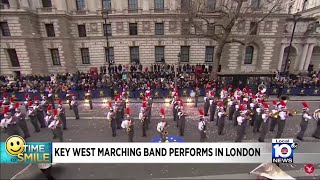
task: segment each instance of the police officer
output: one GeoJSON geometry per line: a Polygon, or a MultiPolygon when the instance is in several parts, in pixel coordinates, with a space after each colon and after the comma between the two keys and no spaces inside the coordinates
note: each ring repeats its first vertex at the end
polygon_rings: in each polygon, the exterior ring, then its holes
{"type": "Polygon", "coordinates": [[[53,91],[50,87],[48,90],[48,101],[50,105],[51,103],[52,108],[55,109],[55,105],[54,100],[53,91]]]}
{"type": "Polygon", "coordinates": [[[89,87],[87,93],[86,92],[85,97],[89,104],[91,110],[92,109],[93,109],[92,97],[91,92],[91,87],[89,87]]]}
{"type": "Polygon", "coordinates": [[[247,111],[245,109],[243,105],[240,105],[240,116],[237,117],[237,123],[238,121],[237,130],[237,134],[235,142],[242,142],[243,139],[245,134],[247,119],[246,115],[247,111]]]}
{"type": "Polygon", "coordinates": [[[62,99],[59,99],[58,102],[58,109],[57,109],[59,114],[59,118],[62,122],[63,131],[64,130],[68,129],[67,128],[67,123],[65,109],[62,105],[62,99]]]}
{"type": "Polygon", "coordinates": [[[312,117],[309,113],[309,105],[305,102],[302,103],[303,107],[303,110],[302,117],[300,125],[301,128],[299,134],[298,132],[297,138],[298,140],[303,141],[304,134],[307,129],[309,120],[313,119],[312,118],[312,117]]]}
{"type": "Polygon", "coordinates": [[[113,103],[109,102],[109,111],[107,115],[107,120],[109,121],[109,125],[112,131],[112,137],[116,137],[117,122],[116,121],[114,109],[113,110],[112,104],[113,103]]]}
{"type": "Polygon", "coordinates": [[[79,114],[78,107],[79,105],[77,99],[76,101],[76,97],[73,93],[72,98],[71,105],[75,115],[76,119],[80,119],[79,114]]]}
{"type": "Polygon", "coordinates": [[[262,109],[263,107],[262,102],[259,102],[259,103],[255,110],[255,118],[253,131],[254,133],[257,132],[259,133],[260,132],[260,128],[263,120],[262,119],[263,109],[262,109]]]}
{"type": "Polygon", "coordinates": [[[35,101],[35,107],[34,107],[37,113],[37,118],[40,124],[41,129],[42,128],[46,128],[46,126],[44,118],[44,112],[42,106],[42,104],[41,106],[37,96],[36,95],[34,99],[35,101]]]}
{"type": "Polygon", "coordinates": [[[54,109],[53,112],[52,120],[50,122],[48,126],[48,128],[49,128],[53,131],[53,135],[54,134],[56,138],[58,138],[60,142],[63,142],[63,135],[62,126],[62,122],[59,117],[59,111],[56,109],[54,109]]]}
{"type": "Polygon", "coordinates": [[[179,121],[179,127],[178,125],[179,129],[179,132],[180,136],[184,136],[185,125],[186,119],[187,114],[181,110],[183,109],[181,107],[180,112],[178,112],[178,116],[179,118],[178,123],[179,121]]]}
{"type": "Polygon", "coordinates": [[[260,135],[258,141],[260,142],[264,142],[266,134],[268,133],[269,122],[271,118],[270,115],[272,115],[269,111],[269,105],[266,103],[263,104],[264,108],[261,118],[262,119],[261,130],[260,135]]]}
{"type": "Polygon", "coordinates": [[[218,135],[222,135],[223,133],[223,131],[225,123],[225,118],[227,115],[224,109],[223,105],[222,103],[219,107],[218,114],[218,135]]]}
{"type": "Polygon", "coordinates": [[[130,118],[130,108],[126,108],[126,117],[127,119],[122,122],[121,127],[126,130],[126,132],[128,136],[128,142],[133,142],[134,132],[134,122],[132,118],[130,118]]]}
{"type": "Polygon", "coordinates": [[[18,126],[18,121],[19,121],[17,117],[11,115],[11,112],[9,111],[9,107],[5,106],[4,108],[3,106],[3,113],[5,118],[3,119],[1,123],[1,127],[6,127],[6,133],[9,135],[7,136],[17,135],[21,136],[21,133],[18,126]]]}
{"type": "Polygon", "coordinates": [[[200,117],[198,124],[198,129],[200,133],[200,142],[205,142],[207,138],[206,131],[206,123],[204,117],[204,113],[202,109],[197,110],[199,111],[200,117]]]}
{"type": "Polygon", "coordinates": [[[30,135],[28,127],[25,119],[26,117],[25,113],[23,113],[19,107],[20,104],[18,103],[16,103],[15,106],[16,111],[15,116],[18,120],[18,124],[20,128],[23,132],[24,136],[24,139],[26,139],[30,137],[30,135]]]}
{"type": "Polygon", "coordinates": [[[29,117],[32,124],[35,130],[35,132],[40,132],[40,130],[37,117],[37,111],[34,109],[32,101],[31,100],[28,104],[28,107],[29,109],[27,113],[28,117],[29,117]]]}
{"type": "Polygon", "coordinates": [[[70,111],[72,109],[71,102],[71,96],[69,88],[66,93],[66,99],[69,106],[70,111]]]}

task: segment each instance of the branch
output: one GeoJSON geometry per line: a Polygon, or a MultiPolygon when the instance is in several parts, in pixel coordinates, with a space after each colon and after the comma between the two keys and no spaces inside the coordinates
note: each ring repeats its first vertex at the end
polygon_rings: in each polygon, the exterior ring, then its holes
{"type": "Polygon", "coordinates": [[[242,45],[243,45],[247,44],[243,41],[236,39],[232,39],[230,40],[229,40],[225,42],[226,44],[233,43],[238,43],[242,45]]]}

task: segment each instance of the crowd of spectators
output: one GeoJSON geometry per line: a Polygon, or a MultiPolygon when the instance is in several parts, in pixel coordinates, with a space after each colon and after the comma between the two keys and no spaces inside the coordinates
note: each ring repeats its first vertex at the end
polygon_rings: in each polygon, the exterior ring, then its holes
{"type": "MultiPolygon", "coordinates": [[[[228,86],[234,82],[231,78],[221,78],[220,82],[210,81],[212,66],[206,65],[184,65],[178,66],[177,70],[175,75],[175,65],[162,64],[160,65],[152,65],[148,67],[132,64],[134,65],[122,65],[102,66],[97,73],[80,72],[72,73],[49,75],[22,75],[18,77],[8,76],[0,76],[0,92],[10,92],[14,91],[19,92],[44,92],[49,87],[55,91],[78,90],[88,90],[89,86],[93,89],[100,88],[109,88],[111,89],[120,88],[124,86],[133,91],[147,88],[147,84],[150,84],[154,88],[159,88],[166,89],[173,88],[176,78],[178,88],[193,88],[197,85],[200,87],[205,87],[209,83],[213,86],[221,87],[224,86],[228,86]],[[196,69],[201,69],[201,73],[199,75],[196,69]],[[197,81],[195,80],[195,76],[197,76],[197,81]]],[[[262,83],[268,86],[297,87],[320,87],[320,72],[318,72],[306,77],[299,76],[287,78],[259,78],[261,77],[248,78],[246,82],[241,82],[240,85],[258,85],[262,83]]]]}

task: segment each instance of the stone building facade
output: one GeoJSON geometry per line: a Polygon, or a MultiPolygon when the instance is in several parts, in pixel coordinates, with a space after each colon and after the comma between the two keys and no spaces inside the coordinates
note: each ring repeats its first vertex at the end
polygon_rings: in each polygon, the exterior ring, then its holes
{"type": "MultiPolygon", "coordinates": [[[[74,72],[78,70],[86,71],[91,67],[97,67],[108,64],[108,58],[116,64],[128,64],[132,61],[138,61],[145,65],[164,62],[170,64],[182,63],[197,64],[213,64],[216,42],[210,39],[191,35],[183,35],[183,23],[178,17],[181,12],[181,2],[186,0],[1,0],[0,7],[1,38],[0,59],[0,74],[41,74],[74,72]],[[102,15],[103,8],[108,10],[108,17],[102,15]],[[107,31],[108,37],[105,36],[105,27],[107,31]]],[[[252,17],[248,16],[245,21],[233,29],[232,35],[241,40],[250,40],[249,44],[244,45],[233,43],[226,45],[223,52],[221,64],[221,73],[247,73],[251,72],[264,73],[272,73],[282,68],[287,54],[293,27],[292,15],[281,11],[271,15],[259,24],[256,34],[249,35],[252,17]]],[[[306,71],[312,66],[314,70],[320,70],[320,35],[317,26],[313,24],[314,20],[309,17],[298,21],[294,40],[290,53],[290,72],[301,72],[306,71]]],[[[201,21],[201,26],[206,31],[206,23],[201,21]]],[[[220,0],[202,0],[212,3],[220,0]]],[[[253,3],[250,1],[264,1],[262,0],[251,0],[246,3],[253,3]]],[[[190,27],[191,32],[196,30],[190,27]]]]}

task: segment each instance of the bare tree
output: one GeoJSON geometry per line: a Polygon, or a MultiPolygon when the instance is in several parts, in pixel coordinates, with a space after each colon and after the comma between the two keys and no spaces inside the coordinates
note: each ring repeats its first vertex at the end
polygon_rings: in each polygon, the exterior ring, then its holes
{"type": "Polygon", "coordinates": [[[254,22],[252,28],[251,26],[249,34],[256,34],[259,23],[263,21],[272,14],[282,12],[285,0],[181,0],[180,7],[181,12],[178,16],[182,22],[182,31],[190,31],[188,32],[181,32],[200,37],[208,38],[217,42],[217,46],[215,48],[214,64],[211,78],[216,79],[218,70],[222,56],[224,46],[230,43],[239,43],[244,45],[254,41],[254,38],[249,38],[245,40],[238,39],[232,32],[235,28],[244,23],[247,18],[254,22]],[[202,24],[206,24],[207,28],[203,28],[202,24]],[[195,30],[190,32],[191,27],[195,30]]]}

